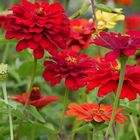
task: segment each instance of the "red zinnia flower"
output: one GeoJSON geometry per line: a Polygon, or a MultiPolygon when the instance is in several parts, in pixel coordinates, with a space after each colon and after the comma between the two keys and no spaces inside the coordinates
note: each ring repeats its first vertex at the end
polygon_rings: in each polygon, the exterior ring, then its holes
{"type": "MultiPolygon", "coordinates": [[[[69,116],[76,116],[77,120],[83,120],[89,122],[93,121],[98,122],[109,122],[111,118],[113,110],[113,106],[112,105],[108,106],[101,104],[102,105],[94,104],[90,104],[86,103],[88,104],[83,104],[79,105],[75,104],[71,104],[67,107],[69,107],[69,109],[70,110],[66,111],[66,115],[69,116]]],[[[115,121],[118,123],[123,124],[123,121],[128,119],[125,115],[124,117],[124,113],[122,108],[118,108],[115,116],[115,121]]]]}
{"type": "MultiPolygon", "coordinates": [[[[38,87],[33,87],[33,89],[32,89],[30,98],[28,104],[31,105],[35,106],[37,109],[40,109],[48,104],[52,102],[61,99],[57,96],[43,96],[40,92],[38,87]]],[[[24,95],[18,95],[12,96],[12,100],[13,99],[23,104],[23,105],[25,104],[29,94],[27,93],[22,94],[24,95]]]]}
{"type": "Polygon", "coordinates": [[[82,49],[88,47],[91,43],[91,38],[92,34],[95,30],[94,27],[93,22],[91,22],[86,19],[74,19],[76,20],[71,20],[70,24],[71,26],[70,34],[70,38],[67,42],[67,46],[71,49],[76,52],[78,52],[82,49]]]}
{"type": "Polygon", "coordinates": [[[134,14],[126,16],[125,21],[125,26],[126,30],[133,30],[140,29],[140,14],[134,14]]]}
{"type": "MultiPolygon", "coordinates": [[[[104,59],[100,61],[102,62],[97,63],[96,68],[97,68],[96,72],[90,74],[88,78],[86,79],[87,83],[87,86],[88,92],[93,89],[97,87],[99,87],[98,94],[98,96],[103,97],[112,92],[114,92],[116,93],[118,85],[120,72],[120,68],[119,65],[116,65],[117,63],[106,62],[104,59]]],[[[121,99],[128,98],[129,100],[133,100],[136,99],[137,94],[140,94],[140,66],[133,66],[127,65],[126,68],[125,74],[124,81],[120,97],[121,99]]]]}
{"type": "Polygon", "coordinates": [[[43,76],[46,81],[50,81],[51,85],[52,86],[53,86],[61,82],[62,79],[65,78],[65,84],[67,88],[70,88],[74,90],[78,90],[81,87],[85,86],[85,81],[83,81],[83,78],[85,78],[89,72],[93,69],[94,63],[93,59],[88,56],[85,54],[77,55],[75,52],[64,50],[59,53],[51,57],[46,61],[44,62],[45,70],[43,74],[43,76]]]}
{"type": "Polygon", "coordinates": [[[22,0],[22,2],[13,6],[11,9],[14,13],[7,16],[8,22],[6,26],[6,30],[7,30],[6,34],[6,38],[8,39],[15,38],[18,40],[20,40],[17,45],[16,48],[17,51],[21,51],[28,48],[32,49],[35,58],[42,58],[44,54],[44,50],[46,50],[52,54],[56,53],[57,52],[57,48],[65,48],[66,46],[66,40],[68,39],[69,35],[69,20],[60,4],[56,3],[50,4],[47,2],[37,2],[34,4],[31,3],[26,0],[22,0]]]}
{"type": "Polygon", "coordinates": [[[128,35],[126,36],[124,36],[120,34],[114,33],[100,32],[100,35],[94,40],[94,44],[99,45],[105,47],[109,49],[112,49],[112,51],[106,54],[105,59],[106,57],[106,60],[112,61],[120,57],[120,55],[124,55],[128,56],[133,55],[136,51],[136,49],[140,48],[140,38],[128,35]]]}

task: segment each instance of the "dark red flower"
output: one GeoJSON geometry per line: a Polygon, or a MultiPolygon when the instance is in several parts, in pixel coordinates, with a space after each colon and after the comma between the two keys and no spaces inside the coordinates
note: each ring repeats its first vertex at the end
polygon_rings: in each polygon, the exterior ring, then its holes
{"type": "MultiPolygon", "coordinates": [[[[115,62],[108,62],[103,59],[102,59],[100,63],[99,61],[96,65],[97,71],[93,73],[92,72],[86,80],[87,81],[87,86],[88,92],[93,89],[97,87],[99,87],[98,94],[98,96],[103,97],[112,92],[116,93],[118,85],[120,72],[120,66],[115,64],[118,64],[115,62]]],[[[140,66],[133,66],[127,65],[126,68],[124,81],[120,97],[120,99],[129,98],[127,99],[132,100],[136,99],[138,93],[139,95],[140,93],[140,66]]]]}
{"type": "Polygon", "coordinates": [[[126,30],[133,30],[140,29],[140,14],[134,14],[126,16],[125,21],[125,26],[126,30]]]}
{"type": "Polygon", "coordinates": [[[83,81],[83,78],[85,78],[89,72],[93,69],[94,65],[93,66],[94,62],[93,59],[88,56],[85,54],[77,55],[75,52],[64,50],[59,53],[51,57],[47,60],[44,63],[45,69],[43,73],[43,76],[46,81],[50,81],[51,85],[51,86],[55,86],[56,84],[60,83],[63,78],[65,78],[65,84],[67,88],[70,88],[74,90],[78,90],[81,87],[85,86],[85,81],[83,81]]]}
{"type": "Polygon", "coordinates": [[[4,26],[6,20],[6,16],[0,15],[0,27],[4,26]]]}
{"type": "Polygon", "coordinates": [[[107,53],[105,57],[107,61],[112,61],[118,58],[122,55],[129,56],[134,54],[139,47],[140,49],[140,38],[129,35],[127,35],[125,36],[120,34],[114,33],[101,32],[99,36],[94,40],[94,44],[99,45],[103,47],[105,47],[109,49],[112,49],[112,51],[107,53]]]}
{"type": "MultiPolygon", "coordinates": [[[[38,109],[40,109],[45,106],[52,102],[61,99],[57,96],[43,96],[40,92],[38,87],[33,87],[30,98],[28,104],[28,105],[32,105],[36,107],[38,109]]],[[[12,96],[12,100],[13,99],[23,104],[24,106],[25,104],[29,94],[27,93],[22,94],[24,95],[18,95],[12,96]]]]}
{"type": "MultiPolygon", "coordinates": [[[[89,122],[93,121],[98,122],[109,122],[111,119],[113,110],[113,106],[112,105],[108,106],[101,104],[102,105],[94,104],[90,104],[86,103],[88,104],[83,104],[79,105],[75,104],[71,104],[68,106],[69,110],[67,112],[66,110],[66,115],[69,116],[76,116],[77,120],[83,120],[89,122]]],[[[115,121],[118,123],[123,124],[124,122],[124,120],[128,120],[129,119],[125,116],[122,108],[117,108],[117,111],[115,117],[115,121]]]]}
{"type": "Polygon", "coordinates": [[[69,20],[60,4],[56,3],[50,4],[47,2],[37,2],[34,4],[31,3],[26,0],[22,0],[22,2],[13,6],[11,9],[14,13],[7,16],[8,20],[6,27],[7,32],[6,33],[6,38],[8,39],[15,38],[20,41],[18,43],[15,49],[19,52],[25,49],[29,48],[33,50],[34,57],[37,58],[42,58],[44,54],[44,50],[46,50],[52,54],[56,53],[58,48],[66,48],[66,42],[69,36],[69,20]]]}
{"type": "Polygon", "coordinates": [[[78,52],[82,49],[87,47],[91,44],[91,40],[92,32],[93,34],[95,30],[92,20],[91,22],[86,19],[74,19],[76,20],[71,20],[70,23],[70,38],[67,42],[67,44],[68,48],[69,48],[74,51],[77,52],[78,52]]]}

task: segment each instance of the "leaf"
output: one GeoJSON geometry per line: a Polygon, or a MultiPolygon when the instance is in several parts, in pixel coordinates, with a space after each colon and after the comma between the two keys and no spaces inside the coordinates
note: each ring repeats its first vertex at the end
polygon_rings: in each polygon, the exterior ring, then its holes
{"type": "Polygon", "coordinates": [[[120,106],[123,108],[124,108],[124,112],[128,115],[136,116],[140,116],[140,111],[130,107],[123,105],[120,106]]]}
{"type": "Polygon", "coordinates": [[[31,106],[29,107],[30,113],[34,118],[43,123],[45,123],[46,122],[44,118],[42,116],[34,106],[31,106]]]}
{"type": "Polygon", "coordinates": [[[51,134],[57,134],[58,133],[57,130],[50,128],[45,124],[40,123],[35,121],[30,121],[32,120],[28,121],[34,125],[36,126],[34,127],[41,127],[46,131],[51,134]]]}
{"type": "Polygon", "coordinates": [[[100,10],[107,12],[112,13],[122,14],[122,8],[114,8],[107,5],[101,4],[95,4],[95,7],[100,10]]]}
{"type": "Polygon", "coordinates": [[[18,71],[18,72],[21,77],[25,77],[26,76],[31,75],[33,67],[33,63],[35,62],[32,61],[26,61],[22,62],[22,63],[19,68],[18,71]]]}
{"type": "Polygon", "coordinates": [[[71,16],[69,17],[71,20],[76,18],[85,14],[85,13],[88,9],[90,5],[90,3],[86,2],[82,5],[81,9],[76,12],[71,16]]]}
{"type": "Polygon", "coordinates": [[[90,131],[91,129],[92,131],[92,125],[88,123],[89,124],[86,124],[80,127],[73,130],[74,134],[75,132],[84,133],[89,133],[90,131]]]}

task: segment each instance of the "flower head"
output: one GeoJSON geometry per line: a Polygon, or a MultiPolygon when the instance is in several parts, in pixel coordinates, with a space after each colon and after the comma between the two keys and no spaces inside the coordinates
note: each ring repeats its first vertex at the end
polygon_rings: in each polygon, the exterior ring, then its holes
{"type": "Polygon", "coordinates": [[[105,47],[109,49],[112,49],[112,51],[106,54],[105,58],[110,61],[114,60],[118,58],[122,55],[129,56],[134,54],[139,47],[140,49],[140,38],[135,37],[130,35],[122,35],[119,33],[120,34],[114,33],[100,32],[100,35],[94,40],[94,44],[99,45],[103,47],[105,47]]]}
{"type": "MultiPolygon", "coordinates": [[[[52,102],[61,99],[57,96],[43,96],[40,92],[38,87],[33,87],[32,89],[30,98],[28,104],[31,105],[35,106],[37,109],[40,109],[45,106],[52,102]]],[[[18,95],[12,96],[12,100],[13,99],[23,104],[24,106],[29,95],[28,93],[24,93],[23,95],[18,95]]]]}
{"type": "Polygon", "coordinates": [[[60,83],[63,78],[65,78],[65,84],[67,88],[70,88],[74,90],[78,90],[81,87],[85,86],[85,81],[83,81],[83,78],[85,78],[89,72],[93,69],[94,65],[93,66],[94,62],[93,59],[88,56],[85,54],[77,55],[75,52],[71,51],[64,50],[59,53],[55,55],[54,55],[44,62],[45,69],[43,73],[43,76],[46,81],[50,81],[51,85],[51,86],[55,86],[56,84],[60,83]]]}
{"type": "MultiPolygon", "coordinates": [[[[101,104],[102,105],[94,104],[90,104],[86,103],[88,104],[83,104],[79,105],[75,104],[70,104],[68,107],[69,109],[66,113],[67,116],[76,116],[77,120],[83,120],[89,122],[95,121],[96,122],[109,122],[111,118],[113,109],[113,106],[112,105],[108,106],[101,104]]],[[[123,124],[124,120],[125,120],[129,119],[125,116],[122,108],[118,108],[115,116],[115,121],[118,123],[123,124]]]]}
{"type": "Polygon", "coordinates": [[[67,40],[67,44],[68,48],[69,48],[74,51],[77,52],[78,52],[82,49],[87,47],[91,44],[91,40],[92,32],[93,34],[95,30],[94,27],[92,20],[90,23],[90,20],[84,19],[74,19],[76,20],[71,20],[70,23],[71,28],[70,33],[70,37],[68,41],[67,40]]]}
{"type": "Polygon", "coordinates": [[[56,3],[50,4],[47,2],[37,2],[33,4],[29,2],[26,0],[22,0],[22,2],[13,6],[11,9],[13,13],[8,15],[7,18],[6,30],[7,30],[6,34],[6,38],[8,39],[15,38],[20,41],[18,43],[15,49],[19,52],[25,49],[29,48],[33,50],[34,57],[40,59],[38,58],[42,58],[44,54],[44,50],[46,50],[52,54],[54,54],[57,52],[57,48],[65,48],[66,46],[66,42],[69,36],[69,20],[60,4],[56,3]]]}
{"type": "Polygon", "coordinates": [[[124,20],[124,15],[116,13],[112,13],[106,12],[99,10],[96,11],[97,25],[97,29],[100,31],[107,29],[110,29],[115,27],[116,26],[116,22],[120,20],[124,20]]]}
{"type": "MultiPolygon", "coordinates": [[[[96,72],[90,74],[86,80],[87,82],[87,86],[88,92],[93,89],[97,87],[99,87],[98,94],[99,97],[103,97],[112,92],[116,93],[118,87],[120,71],[120,66],[116,64],[118,63],[116,62],[108,62],[103,59],[101,59],[101,61],[96,64],[96,68],[97,68],[96,72]]],[[[127,99],[132,100],[136,99],[138,93],[139,95],[140,93],[140,66],[133,66],[127,65],[126,67],[124,80],[122,89],[120,97],[120,99],[129,98],[127,99]]]]}
{"type": "Polygon", "coordinates": [[[6,64],[1,63],[0,66],[0,81],[5,81],[7,79],[8,75],[8,65],[6,64]]]}

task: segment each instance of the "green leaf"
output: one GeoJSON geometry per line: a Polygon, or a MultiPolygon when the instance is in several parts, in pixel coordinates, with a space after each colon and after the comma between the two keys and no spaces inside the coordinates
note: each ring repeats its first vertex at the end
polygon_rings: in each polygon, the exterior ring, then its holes
{"type": "Polygon", "coordinates": [[[89,124],[86,124],[80,127],[73,130],[74,134],[75,132],[84,133],[89,133],[92,129],[92,125],[88,123],[89,124]]]}
{"type": "Polygon", "coordinates": [[[120,106],[124,108],[124,112],[128,115],[136,116],[140,116],[140,111],[130,107],[123,105],[120,106]]]}
{"type": "Polygon", "coordinates": [[[100,10],[103,11],[107,12],[112,13],[122,14],[122,8],[114,8],[107,5],[101,4],[95,4],[95,7],[100,10]]]}
{"type": "Polygon", "coordinates": [[[85,13],[88,9],[90,5],[90,3],[86,2],[82,5],[81,9],[76,12],[71,16],[69,17],[71,20],[76,18],[85,14],[85,13]]]}
{"type": "Polygon", "coordinates": [[[31,106],[29,107],[30,113],[34,118],[43,123],[47,122],[45,120],[39,112],[34,106],[31,106]]]}
{"type": "Polygon", "coordinates": [[[21,77],[25,77],[26,76],[31,75],[33,67],[33,63],[35,62],[32,61],[26,61],[22,62],[22,63],[19,68],[18,71],[18,72],[21,77]]]}

